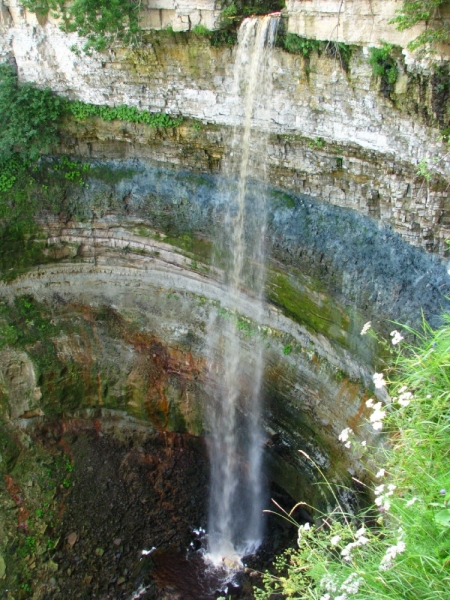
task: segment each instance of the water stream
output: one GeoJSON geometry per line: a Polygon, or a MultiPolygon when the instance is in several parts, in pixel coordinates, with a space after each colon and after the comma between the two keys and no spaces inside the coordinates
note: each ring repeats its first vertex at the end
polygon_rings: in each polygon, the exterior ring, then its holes
{"type": "Polygon", "coordinates": [[[209,442],[211,469],[211,490],[208,532],[209,559],[215,564],[239,565],[241,557],[254,551],[260,545],[263,533],[262,506],[264,495],[262,487],[262,438],[260,428],[261,385],[264,363],[262,340],[252,339],[252,364],[243,366],[242,351],[242,294],[244,289],[253,296],[253,313],[247,316],[260,323],[263,313],[263,293],[265,280],[264,257],[264,244],[266,225],[266,200],[263,188],[259,183],[257,207],[253,206],[249,193],[251,182],[250,173],[257,169],[258,181],[265,181],[266,136],[253,128],[256,106],[261,111],[264,98],[270,98],[271,75],[267,67],[279,19],[278,14],[245,19],[240,27],[234,67],[234,119],[243,123],[234,130],[228,159],[223,167],[224,181],[228,182],[228,202],[222,241],[222,265],[225,269],[227,305],[234,308],[225,315],[221,314],[210,325],[210,335],[220,342],[214,346],[221,348],[221,356],[215,357],[214,364],[221,366],[214,375],[218,390],[210,420],[211,435],[209,442]]]}

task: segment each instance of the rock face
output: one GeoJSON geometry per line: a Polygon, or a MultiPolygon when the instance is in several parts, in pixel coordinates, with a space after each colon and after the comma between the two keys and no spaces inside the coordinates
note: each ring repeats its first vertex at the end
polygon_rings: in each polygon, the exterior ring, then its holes
{"type": "MultiPolygon", "coordinates": [[[[407,66],[400,51],[396,56],[399,73],[397,83],[390,88],[372,74],[366,46],[354,47],[347,72],[343,69],[339,58],[327,51],[306,58],[276,49],[271,60],[273,97],[259,100],[254,112],[254,127],[271,131],[269,178],[273,185],[315,197],[325,202],[358,210],[391,225],[408,242],[442,254],[446,251],[446,240],[449,221],[448,206],[448,174],[450,162],[440,130],[449,126],[446,62],[441,77],[415,63],[407,66]],[[428,161],[432,178],[428,181],[417,175],[418,163],[428,161]]],[[[4,37],[1,51],[4,57],[15,61],[21,80],[37,82],[73,99],[113,106],[125,104],[154,112],[161,111],[202,121],[195,129],[183,127],[167,135],[136,124],[90,122],[67,125],[71,137],[65,151],[97,157],[141,157],[171,166],[207,170],[219,168],[232,128],[242,121],[242,110],[236,112],[236,98],[231,97],[233,56],[230,47],[214,47],[202,36],[153,32],[145,45],[134,50],[118,48],[104,54],[76,55],[70,49],[76,35],[65,35],[52,23],[31,25],[17,15],[4,37]]],[[[255,155],[254,168],[258,178],[257,159],[255,155]]]]}
{"type": "MultiPolygon", "coordinates": [[[[350,425],[361,438],[372,441],[365,423],[365,402],[374,391],[370,377],[386,355],[373,339],[359,336],[363,324],[370,319],[381,333],[389,330],[389,320],[418,324],[422,310],[435,324],[447,301],[449,280],[444,260],[450,219],[448,158],[440,133],[449,123],[445,62],[440,65],[439,75],[398,51],[394,56],[400,74],[395,87],[373,76],[367,57],[369,45],[383,29],[383,39],[404,43],[404,37],[385,37],[384,28],[398,2],[388,2],[386,13],[379,2],[348,2],[339,18],[338,3],[290,2],[288,32],[357,44],[347,65],[342,64],[334,44],[306,57],[275,49],[269,65],[273,74],[273,96],[257,100],[253,128],[270,132],[267,177],[269,184],[268,268],[264,322],[258,327],[252,320],[252,295],[245,281],[241,282],[244,312],[237,316],[224,300],[219,260],[212,261],[212,246],[224,217],[224,206],[235,183],[220,176],[221,166],[226,163],[231,131],[243,122],[231,93],[233,49],[212,46],[207,36],[149,31],[144,44],[136,49],[115,48],[102,54],[78,55],[69,50],[77,37],[63,34],[55,23],[31,17],[12,1],[2,4],[0,56],[16,63],[21,81],[34,81],[72,99],[113,106],[123,104],[185,117],[179,128],[166,129],[99,119],[66,119],[56,154],[66,154],[90,163],[89,189],[49,182],[35,192],[59,207],[55,214],[41,213],[38,229],[13,242],[5,236],[0,321],[7,340],[2,355],[2,413],[9,426],[31,427],[51,419],[84,415],[101,418],[113,414],[154,430],[204,435],[206,410],[214,404],[214,377],[208,382],[207,362],[219,369],[206,339],[206,324],[212,315],[235,319],[242,336],[244,362],[251,362],[257,336],[267,343],[264,391],[267,462],[271,477],[296,498],[319,502],[319,493],[308,485],[317,478],[296,450],[306,450],[333,481],[342,481],[368,458],[344,455],[336,441],[340,431],[350,425]],[[429,158],[430,178],[417,176],[418,163],[429,158]],[[356,17],[363,22],[355,39],[348,24],[356,17]],[[341,18],[337,35],[332,34],[330,19],[341,18]]],[[[175,4],[152,5],[147,22],[153,29],[181,19],[175,29],[190,28],[198,22],[216,24],[217,6],[207,4],[194,7],[175,4]]],[[[257,211],[262,178],[257,150],[252,148],[250,201],[257,211]]]]}

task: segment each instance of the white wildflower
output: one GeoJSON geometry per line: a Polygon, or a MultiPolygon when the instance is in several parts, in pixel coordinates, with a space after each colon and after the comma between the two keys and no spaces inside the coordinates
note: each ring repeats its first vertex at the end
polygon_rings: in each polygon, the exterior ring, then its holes
{"type": "Polygon", "coordinates": [[[384,477],[386,473],[385,469],[383,468],[382,468],[376,473],[375,478],[377,478],[378,479],[384,477]]]}
{"type": "Polygon", "coordinates": [[[366,530],[364,526],[363,526],[355,533],[355,537],[358,538],[360,538],[362,536],[366,533],[366,530]]]}
{"type": "Polygon", "coordinates": [[[406,507],[412,506],[418,499],[417,497],[413,497],[413,498],[409,500],[406,504],[406,507]]]}
{"type": "Polygon", "coordinates": [[[391,492],[393,492],[397,487],[397,486],[393,484],[389,484],[388,486],[388,490],[391,492]]]}
{"type": "Polygon", "coordinates": [[[331,597],[329,593],[327,593],[319,598],[321,599],[319,600],[331,600],[331,597]]]}
{"type": "Polygon", "coordinates": [[[335,597],[335,600],[348,600],[348,598],[347,594],[343,593],[345,594],[340,595],[335,597]]]}
{"type": "Polygon", "coordinates": [[[376,487],[374,491],[375,491],[375,495],[379,496],[380,495],[384,492],[385,486],[384,484],[380,484],[380,485],[376,487]]]}
{"type": "Polygon", "coordinates": [[[388,548],[380,563],[380,570],[384,571],[387,570],[393,566],[392,560],[399,554],[404,552],[406,548],[406,543],[400,540],[397,544],[388,548]]]}
{"type": "Polygon", "coordinates": [[[344,443],[348,442],[349,438],[350,435],[353,434],[353,430],[350,428],[345,428],[340,434],[338,437],[339,441],[340,441],[343,443],[344,443]]]}
{"type": "Polygon", "coordinates": [[[298,528],[298,538],[297,540],[298,546],[301,546],[303,534],[308,531],[310,530],[310,525],[311,524],[307,523],[303,525],[300,525],[298,528]]]}
{"type": "Polygon", "coordinates": [[[364,447],[366,447],[367,443],[367,441],[365,440],[361,442],[361,445],[364,447]]]}
{"type": "Polygon", "coordinates": [[[371,423],[374,430],[381,430],[383,426],[382,421],[386,415],[386,411],[381,410],[382,402],[377,402],[373,407],[373,411],[369,419],[371,423]]]}
{"type": "Polygon", "coordinates": [[[381,506],[383,503],[383,496],[379,496],[375,498],[375,503],[377,506],[381,506]]]}
{"type": "Polygon", "coordinates": [[[386,415],[386,411],[380,409],[382,405],[381,402],[379,402],[373,406],[374,410],[370,416],[370,422],[374,423],[375,422],[379,422],[383,420],[386,415]]]}
{"type": "Polygon", "coordinates": [[[382,505],[383,510],[387,512],[390,510],[391,506],[391,504],[389,500],[384,500],[383,504],[382,505]]]}
{"type": "Polygon", "coordinates": [[[358,573],[351,573],[349,577],[344,581],[340,588],[340,591],[344,591],[350,595],[354,595],[358,593],[360,585],[363,583],[363,579],[356,574],[358,573]]]}
{"type": "Polygon", "coordinates": [[[345,448],[349,449],[351,446],[351,442],[349,441],[345,443],[344,446],[345,448]]]}
{"type": "Polygon", "coordinates": [[[412,397],[412,393],[407,391],[403,391],[405,392],[401,393],[397,401],[401,406],[405,407],[409,405],[411,401],[412,397]]]}
{"type": "Polygon", "coordinates": [[[400,394],[404,393],[407,389],[407,387],[408,386],[404,385],[398,390],[400,394]]]}
{"type": "Polygon", "coordinates": [[[338,587],[336,581],[336,577],[333,575],[327,575],[322,578],[320,583],[321,587],[323,587],[329,592],[335,593],[337,591],[338,587]]]}
{"type": "Polygon", "coordinates": [[[375,388],[379,389],[382,388],[386,385],[386,383],[384,379],[384,375],[381,373],[374,373],[373,377],[373,381],[375,386],[375,388]]]}
{"type": "Polygon", "coordinates": [[[370,321],[366,323],[365,323],[361,331],[360,335],[364,335],[368,332],[371,327],[371,322],[370,321]]]}
{"type": "Polygon", "coordinates": [[[351,559],[351,551],[354,546],[354,544],[353,543],[349,543],[341,552],[341,556],[343,557],[345,561],[350,561],[351,559]]]}
{"type": "Polygon", "coordinates": [[[395,330],[390,333],[392,339],[391,341],[394,346],[401,342],[404,338],[397,330],[395,330]]]}
{"type": "Polygon", "coordinates": [[[361,536],[358,540],[358,545],[362,546],[368,544],[370,540],[366,537],[365,536],[361,536]]]}
{"type": "Polygon", "coordinates": [[[331,545],[333,546],[337,545],[342,538],[338,535],[336,535],[332,537],[330,541],[331,545]]]}
{"type": "Polygon", "coordinates": [[[365,404],[366,404],[366,407],[370,408],[374,406],[374,400],[372,399],[368,399],[370,400],[367,400],[365,404]]]}

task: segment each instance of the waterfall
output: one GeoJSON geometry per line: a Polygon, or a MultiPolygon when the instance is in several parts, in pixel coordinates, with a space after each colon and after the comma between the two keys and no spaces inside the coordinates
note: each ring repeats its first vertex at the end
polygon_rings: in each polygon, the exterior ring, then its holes
{"type": "Polygon", "coordinates": [[[231,308],[226,317],[216,316],[210,324],[210,335],[215,341],[214,347],[220,347],[220,357],[215,357],[214,364],[220,364],[219,373],[215,374],[216,392],[210,417],[210,434],[211,489],[208,531],[209,557],[217,565],[225,558],[239,562],[240,558],[254,551],[261,543],[263,531],[262,511],[264,491],[262,487],[262,436],[260,430],[260,418],[261,386],[264,362],[262,341],[256,335],[252,341],[252,363],[243,365],[242,356],[243,338],[239,328],[241,315],[245,313],[242,300],[244,287],[252,299],[252,314],[247,315],[256,324],[262,320],[265,276],[264,261],[264,244],[266,225],[266,199],[263,184],[258,183],[257,201],[255,205],[254,184],[250,185],[250,173],[257,171],[259,183],[265,179],[266,134],[252,128],[256,100],[261,113],[262,100],[270,97],[270,74],[267,66],[279,19],[278,14],[245,19],[240,27],[234,67],[234,86],[235,120],[242,122],[233,132],[228,159],[223,167],[224,181],[228,181],[228,190],[221,190],[228,199],[222,238],[216,242],[222,246],[222,265],[226,279],[224,303],[231,308]]]}

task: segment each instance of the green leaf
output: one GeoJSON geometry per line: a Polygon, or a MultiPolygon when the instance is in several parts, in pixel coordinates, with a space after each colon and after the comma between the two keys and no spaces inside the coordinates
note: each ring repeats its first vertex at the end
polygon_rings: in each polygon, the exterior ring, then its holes
{"type": "Polygon", "coordinates": [[[440,511],[435,514],[435,519],[438,524],[444,527],[450,527],[450,509],[445,509],[440,511]]]}

